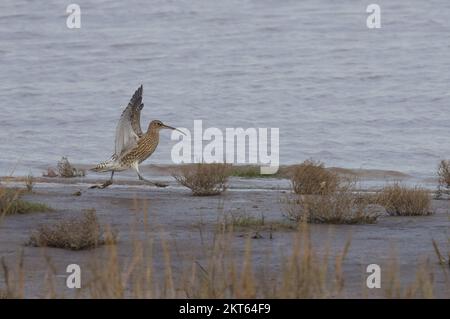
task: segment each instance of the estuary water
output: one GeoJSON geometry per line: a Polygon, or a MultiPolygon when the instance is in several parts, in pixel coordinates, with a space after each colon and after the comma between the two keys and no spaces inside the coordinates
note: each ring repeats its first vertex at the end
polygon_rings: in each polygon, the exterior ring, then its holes
{"type": "MultiPolygon", "coordinates": [[[[340,1],[248,0],[207,1],[167,0],[90,1],[74,0],[81,8],[81,29],[69,29],[66,25],[66,3],[54,0],[44,1],[2,0],[0,4],[0,175],[29,173],[56,163],[64,155],[74,163],[91,164],[108,158],[114,150],[114,130],[122,109],[140,83],[144,85],[143,129],[154,118],[173,126],[192,128],[194,120],[203,120],[204,127],[280,128],[280,164],[292,164],[311,158],[323,161],[329,166],[397,170],[421,176],[433,176],[439,159],[450,158],[450,6],[449,0],[371,1],[344,0],[340,1]],[[381,29],[368,29],[366,7],[374,1],[381,7],[381,29]]],[[[162,132],[160,147],[147,163],[171,163],[170,151],[173,145],[169,132],[162,132]]]]}

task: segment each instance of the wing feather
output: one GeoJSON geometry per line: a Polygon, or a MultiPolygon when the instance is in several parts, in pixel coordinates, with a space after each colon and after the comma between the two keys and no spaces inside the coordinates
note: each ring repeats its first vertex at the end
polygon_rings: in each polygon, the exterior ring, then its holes
{"type": "Polygon", "coordinates": [[[116,128],[115,149],[115,156],[119,156],[131,148],[137,145],[137,142],[142,135],[143,134],[141,129],[140,120],[140,113],[144,105],[142,102],[143,86],[141,85],[135,92],[130,100],[127,107],[123,111],[116,128]]]}

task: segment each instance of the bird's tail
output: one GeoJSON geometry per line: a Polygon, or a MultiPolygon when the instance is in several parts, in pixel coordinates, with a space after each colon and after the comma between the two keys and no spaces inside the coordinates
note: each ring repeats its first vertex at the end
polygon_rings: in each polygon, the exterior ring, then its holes
{"type": "Polygon", "coordinates": [[[106,172],[112,170],[116,167],[116,158],[114,155],[110,160],[102,162],[98,164],[94,167],[90,169],[91,171],[100,172],[106,172]]]}

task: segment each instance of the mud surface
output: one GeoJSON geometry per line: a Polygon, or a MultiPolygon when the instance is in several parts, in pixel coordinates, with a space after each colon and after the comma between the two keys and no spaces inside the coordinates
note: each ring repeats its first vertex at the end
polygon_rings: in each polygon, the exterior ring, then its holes
{"type": "MultiPolygon", "coordinates": [[[[45,256],[49,257],[57,275],[55,283],[59,294],[69,298],[77,295],[65,286],[67,264],[75,263],[86,268],[93,257],[100,256],[106,252],[106,247],[77,252],[51,248],[44,249],[24,246],[32,231],[42,224],[49,224],[70,216],[80,216],[83,210],[95,208],[102,224],[106,224],[118,231],[118,252],[121,263],[128,263],[132,255],[134,240],[152,237],[154,241],[153,256],[154,274],[163,278],[165,263],[161,242],[166,243],[170,252],[172,268],[181,270],[186,262],[206,263],[206,251],[212,244],[218,225],[226,214],[251,215],[269,222],[274,221],[284,222],[283,207],[280,201],[287,193],[286,189],[273,187],[258,187],[258,180],[232,179],[232,185],[248,185],[231,189],[221,196],[205,197],[193,197],[188,189],[171,185],[165,189],[139,185],[114,185],[105,190],[88,189],[88,184],[58,184],[40,183],[35,186],[33,193],[25,196],[26,200],[43,203],[53,208],[53,212],[6,216],[0,226],[0,256],[4,256],[9,266],[15,266],[19,252],[24,251],[25,297],[45,297],[48,267],[45,256]],[[81,196],[73,195],[81,189],[81,196]]],[[[335,256],[341,253],[347,240],[351,239],[351,246],[344,262],[345,288],[343,297],[383,297],[383,289],[365,289],[366,266],[373,263],[378,264],[383,268],[395,260],[399,265],[401,283],[407,284],[413,281],[419,262],[428,258],[434,277],[436,297],[449,297],[450,293],[432,246],[432,239],[436,240],[444,253],[448,252],[449,210],[450,200],[433,200],[434,215],[421,217],[392,217],[384,215],[374,225],[311,225],[310,230],[315,249],[321,254],[329,253],[332,265],[335,256]]],[[[256,273],[263,266],[273,274],[281,271],[281,260],[290,253],[297,230],[286,227],[256,229],[250,226],[236,229],[232,237],[233,252],[240,259],[244,254],[246,244],[250,241],[256,273]]],[[[382,285],[388,285],[387,276],[382,276],[382,285]]],[[[85,290],[80,296],[89,296],[85,290]]]]}

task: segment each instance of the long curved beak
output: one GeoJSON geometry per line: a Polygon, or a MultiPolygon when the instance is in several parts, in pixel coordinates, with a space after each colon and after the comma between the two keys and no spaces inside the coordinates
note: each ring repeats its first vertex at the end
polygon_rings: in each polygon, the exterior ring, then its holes
{"type": "Polygon", "coordinates": [[[185,133],[178,129],[167,125],[165,124],[163,124],[163,127],[168,129],[175,130],[183,134],[183,135],[187,135],[185,133]]]}

